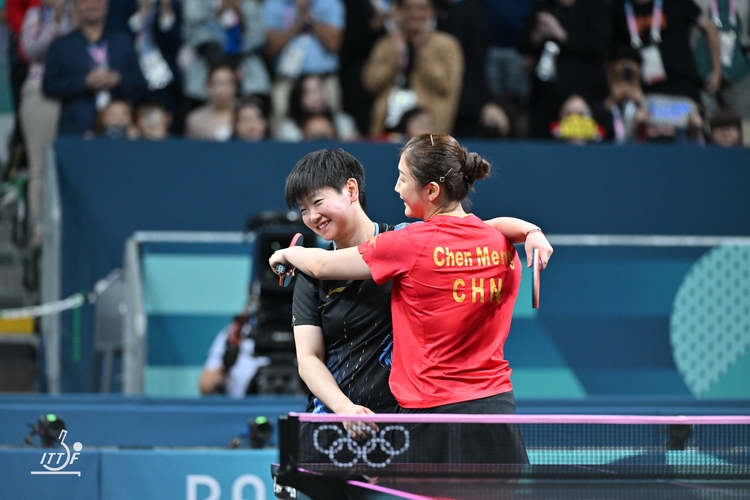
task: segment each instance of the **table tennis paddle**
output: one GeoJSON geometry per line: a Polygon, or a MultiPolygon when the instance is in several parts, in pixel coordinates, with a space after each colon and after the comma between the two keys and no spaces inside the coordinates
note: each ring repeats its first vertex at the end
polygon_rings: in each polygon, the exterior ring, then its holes
{"type": "Polygon", "coordinates": [[[532,254],[532,308],[536,309],[539,308],[540,286],[540,270],[541,264],[539,256],[539,250],[535,248],[532,254]]]}
{"type": "MultiPolygon", "coordinates": [[[[277,264],[275,270],[279,277],[279,285],[286,287],[290,283],[292,278],[292,274],[285,274],[287,270],[287,266],[282,264],[277,264]]],[[[304,238],[302,233],[296,233],[290,242],[289,247],[298,246],[302,246],[304,242],[304,238]]]]}

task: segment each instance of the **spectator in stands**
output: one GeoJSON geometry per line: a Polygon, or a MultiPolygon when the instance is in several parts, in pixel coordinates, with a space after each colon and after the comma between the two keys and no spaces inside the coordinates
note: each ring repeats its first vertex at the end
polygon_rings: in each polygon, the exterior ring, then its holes
{"type": "Polygon", "coordinates": [[[29,69],[29,63],[20,43],[21,31],[26,12],[30,7],[40,5],[40,0],[6,0],[4,10],[8,28],[7,51],[7,69],[9,78],[11,103],[14,117],[13,130],[9,140],[9,161],[8,170],[22,166],[24,149],[23,138],[20,121],[20,107],[22,87],[27,77],[29,69]]]}
{"type": "Polygon", "coordinates": [[[209,98],[206,104],[190,112],[186,120],[186,134],[187,138],[221,141],[229,140],[232,136],[234,131],[235,111],[238,83],[234,66],[228,63],[220,63],[210,70],[206,87],[209,98]]]}
{"type": "Polygon", "coordinates": [[[122,98],[130,102],[136,102],[146,94],[147,87],[139,66],[131,38],[128,34],[105,31],[105,22],[107,7],[107,0],[74,0],[74,12],[80,24],[78,29],[54,41],[48,49],[43,80],[43,90],[46,95],[63,101],[57,134],[81,134],[93,128],[97,114],[112,98],[122,98]]]}
{"type": "Polygon", "coordinates": [[[205,85],[210,68],[223,61],[231,61],[237,69],[239,74],[239,95],[244,96],[255,94],[269,94],[271,87],[271,80],[260,52],[265,44],[265,26],[262,13],[262,2],[258,0],[222,0],[214,2],[206,0],[184,0],[184,11],[183,15],[185,46],[181,59],[184,71],[184,94],[195,104],[203,104],[208,98],[205,85]]]}
{"type": "MultiPolygon", "coordinates": [[[[695,2],[710,19],[717,29],[720,41],[719,53],[722,66],[722,83],[717,94],[711,95],[705,91],[701,93],[702,101],[706,114],[710,116],[723,105],[735,110],[745,122],[750,122],[750,58],[748,54],[750,47],[750,0],[695,0],[695,2]]],[[[710,46],[704,33],[695,33],[694,55],[699,73],[704,80],[710,76],[713,61],[710,54],[710,46]]]]}
{"type": "Polygon", "coordinates": [[[369,131],[371,120],[371,113],[374,100],[374,96],[364,87],[361,76],[363,68],[377,40],[385,34],[385,24],[392,22],[392,0],[343,0],[346,13],[343,40],[339,54],[340,62],[340,68],[339,72],[342,94],[342,109],[354,118],[360,135],[365,135],[369,131]]]}
{"type": "Polygon", "coordinates": [[[531,82],[531,95],[529,107],[530,119],[530,136],[536,138],[550,138],[549,124],[557,118],[558,111],[565,100],[572,94],[577,94],[596,107],[595,111],[598,116],[603,101],[609,92],[605,69],[604,58],[612,40],[611,17],[608,3],[600,0],[541,0],[535,3],[535,9],[521,44],[521,51],[532,59],[535,70],[531,82]]]}
{"type": "Polygon", "coordinates": [[[167,139],[170,135],[170,130],[172,119],[171,114],[164,104],[158,101],[152,100],[148,100],[140,103],[136,108],[136,125],[139,137],[151,140],[160,140],[167,139]]]}
{"type": "Polygon", "coordinates": [[[182,128],[182,76],[177,64],[177,55],[182,43],[182,2],[178,0],[110,0],[107,21],[107,30],[129,33],[133,39],[142,72],[148,84],[148,99],[162,102],[172,117],[172,132],[180,132],[182,128]]]}
{"type": "Polygon", "coordinates": [[[564,101],[559,111],[559,120],[554,122],[550,125],[550,129],[552,137],[563,140],[571,144],[578,145],[582,145],[592,142],[597,142],[603,140],[606,134],[604,128],[594,120],[592,110],[590,106],[585,99],[579,95],[574,94],[564,101]]]}
{"type": "Polygon", "coordinates": [[[335,112],[327,101],[323,79],[318,75],[313,74],[309,75],[303,75],[296,79],[290,91],[287,116],[278,123],[274,137],[279,140],[295,142],[303,139],[303,124],[310,115],[328,114],[333,120],[338,139],[344,141],[352,141],[357,140],[359,136],[355,122],[351,116],[341,111],[335,112]]]}
{"type": "Polygon", "coordinates": [[[134,123],[132,108],[128,102],[122,99],[113,99],[98,113],[96,124],[92,131],[86,134],[89,137],[98,137],[112,139],[136,139],[138,136],[138,130],[134,123]]]}
{"type": "Polygon", "coordinates": [[[44,71],[44,62],[49,45],[55,39],[71,31],[71,19],[70,4],[64,0],[46,0],[43,4],[31,7],[26,12],[20,34],[21,48],[28,59],[29,69],[21,91],[20,111],[20,121],[26,148],[28,171],[27,197],[29,229],[32,245],[39,246],[42,242],[42,208],[46,149],[56,136],[60,109],[60,101],[45,96],[42,90],[42,78],[44,71]]]}
{"type": "Polygon", "coordinates": [[[699,104],[701,88],[705,88],[710,95],[715,94],[721,84],[722,70],[719,54],[719,40],[716,28],[707,15],[702,13],[697,5],[690,0],[613,0],[612,7],[614,34],[614,49],[622,53],[640,53],[643,88],[645,94],[658,94],[685,97],[699,104]],[[690,42],[690,29],[696,27],[705,33],[710,52],[711,66],[710,74],[703,81],[696,68],[690,42]]]}
{"type": "Polygon", "coordinates": [[[435,12],[431,0],[398,0],[393,24],[389,33],[378,41],[363,70],[363,83],[368,90],[376,95],[369,134],[376,136],[397,125],[404,112],[418,106],[430,111],[434,119],[436,133],[449,132],[453,129],[459,101],[464,68],[464,60],[459,42],[452,35],[435,31],[435,12]]]}
{"type": "Polygon", "coordinates": [[[530,78],[526,63],[519,50],[519,43],[526,29],[535,4],[528,0],[482,0],[490,27],[491,38],[487,53],[486,67],[485,72],[492,99],[498,102],[507,102],[506,111],[513,110],[511,119],[515,137],[526,137],[528,133],[528,104],[530,92],[530,78]]]}
{"type": "Polygon", "coordinates": [[[608,66],[610,92],[604,102],[604,125],[607,130],[607,136],[612,138],[618,144],[622,144],[636,140],[639,132],[648,119],[649,113],[648,107],[641,84],[640,58],[635,54],[625,54],[621,56],[614,53],[614,58],[608,66]]]}
{"type": "Polygon", "coordinates": [[[216,394],[224,394],[233,398],[241,398],[248,394],[258,393],[255,379],[259,368],[270,364],[270,359],[265,357],[256,357],[254,352],[255,342],[250,336],[253,327],[246,316],[239,316],[217,334],[209,350],[208,355],[199,379],[199,390],[203,395],[216,394]]]}
{"type": "Polygon", "coordinates": [[[330,113],[322,112],[308,115],[305,119],[302,125],[303,140],[307,141],[336,140],[338,135],[335,123],[330,113]]]}
{"type": "Polygon", "coordinates": [[[237,106],[234,130],[236,139],[253,142],[260,141],[268,138],[270,129],[268,119],[269,115],[267,109],[266,101],[258,96],[250,96],[241,99],[237,106]]]}
{"type": "Polygon", "coordinates": [[[345,19],[344,6],[341,0],[264,0],[263,13],[266,29],[266,54],[273,61],[274,75],[272,94],[272,106],[275,121],[282,118],[287,112],[288,95],[295,79],[304,74],[318,74],[323,80],[327,97],[333,111],[339,111],[341,107],[341,91],[338,77],[339,65],[338,53],[341,48],[345,19]]]}
{"type": "Polygon", "coordinates": [[[742,136],[742,120],[740,115],[732,110],[728,109],[720,109],[711,116],[709,120],[710,140],[714,145],[725,147],[737,147],[743,145],[742,136]]]}
{"type": "Polygon", "coordinates": [[[481,0],[445,0],[446,8],[439,13],[437,20],[437,28],[456,37],[461,46],[465,64],[465,68],[462,80],[460,97],[455,124],[453,130],[453,135],[457,137],[476,137],[481,135],[480,118],[483,106],[490,100],[490,93],[485,74],[487,53],[490,43],[490,27],[484,7],[481,0]]]}
{"type": "Polygon", "coordinates": [[[481,110],[479,119],[480,137],[491,139],[499,139],[506,138],[510,135],[511,127],[510,119],[504,107],[494,100],[490,100],[485,103],[481,110]]]}

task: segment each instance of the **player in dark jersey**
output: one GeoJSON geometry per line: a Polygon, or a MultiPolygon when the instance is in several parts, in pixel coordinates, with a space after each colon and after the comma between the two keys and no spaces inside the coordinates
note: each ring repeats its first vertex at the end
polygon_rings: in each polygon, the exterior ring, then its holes
{"type": "MultiPolygon", "coordinates": [[[[314,279],[299,273],[293,297],[293,324],[300,375],[312,393],[307,410],[311,412],[331,412],[341,414],[359,414],[395,412],[397,405],[388,385],[392,344],[391,293],[390,281],[379,287],[373,280],[325,281],[314,279]]],[[[341,149],[313,151],[301,159],[288,176],[285,187],[285,198],[288,205],[299,208],[305,225],[331,244],[331,249],[355,247],[382,232],[398,229],[404,225],[394,226],[374,222],[366,215],[365,180],[364,168],[356,158],[341,149]]],[[[486,221],[514,243],[524,242],[529,260],[534,248],[539,249],[545,264],[554,250],[536,225],[518,219],[503,217],[486,221]]]]}

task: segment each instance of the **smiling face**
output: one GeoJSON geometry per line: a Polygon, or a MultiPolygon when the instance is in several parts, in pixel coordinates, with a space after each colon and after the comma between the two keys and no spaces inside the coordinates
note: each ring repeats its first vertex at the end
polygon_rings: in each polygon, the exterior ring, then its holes
{"type": "Polygon", "coordinates": [[[298,205],[305,225],[325,240],[334,241],[347,239],[352,225],[351,221],[353,217],[352,204],[352,198],[349,190],[349,183],[341,192],[329,187],[324,187],[316,190],[299,200],[298,205]]]}
{"type": "Polygon", "coordinates": [[[403,153],[398,166],[398,178],[394,189],[399,195],[404,202],[405,208],[405,213],[406,217],[424,219],[426,197],[425,188],[419,184],[417,180],[412,173],[405,160],[403,153]]]}

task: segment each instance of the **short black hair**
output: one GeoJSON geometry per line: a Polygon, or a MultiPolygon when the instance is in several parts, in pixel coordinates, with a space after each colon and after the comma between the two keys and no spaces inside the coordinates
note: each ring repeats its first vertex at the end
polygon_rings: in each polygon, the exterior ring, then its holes
{"type": "Polygon", "coordinates": [[[362,209],[366,211],[365,182],[365,174],[364,167],[354,156],[340,148],[334,150],[322,149],[309,153],[299,160],[287,178],[285,185],[285,201],[290,208],[298,206],[299,201],[317,189],[329,187],[339,192],[344,188],[348,179],[352,178],[357,181],[359,189],[359,201],[362,209]]]}

